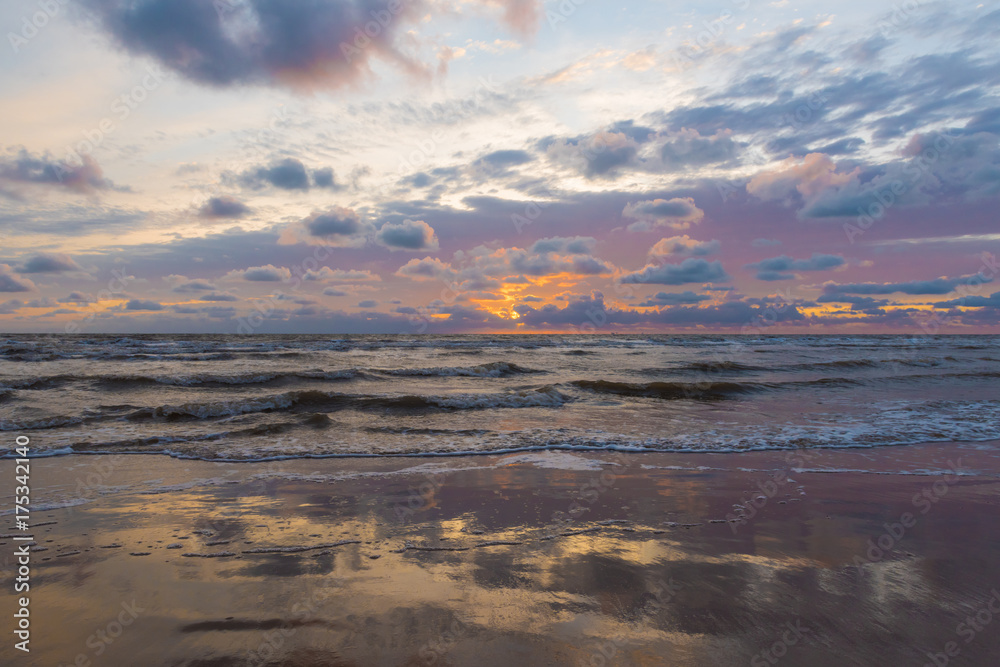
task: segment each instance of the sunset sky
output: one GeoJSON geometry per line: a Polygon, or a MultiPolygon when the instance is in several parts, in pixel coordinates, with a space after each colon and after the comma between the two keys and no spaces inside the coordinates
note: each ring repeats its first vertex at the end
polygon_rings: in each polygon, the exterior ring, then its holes
{"type": "Polygon", "coordinates": [[[693,1],[503,0],[11,0],[0,6],[0,330],[7,332],[222,332],[302,333],[621,332],[959,333],[1000,331],[1000,12],[995,4],[933,2],[693,1]]]}

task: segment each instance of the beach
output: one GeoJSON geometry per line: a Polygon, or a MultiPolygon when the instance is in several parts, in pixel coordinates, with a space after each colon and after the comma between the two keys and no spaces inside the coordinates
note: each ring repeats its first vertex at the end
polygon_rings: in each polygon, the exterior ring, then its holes
{"type": "MultiPolygon", "coordinates": [[[[32,460],[33,497],[31,567],[31,654],[15,653],[10,636],[0,649],[3,664],[216,666],[241,665],[760,665],[991,664],[1000,647],[989,604],[1000,584],[1000,441],[854,449],[713,454],[546,451],[477,456],[295,459],[249,463],[187,460],[158,455],[57,456],[32,460]]],[[[15,609],[14,593],[6,586],[0,596],[4,609],[15,609]]],[[[4,566],[10,572],[14,543],[3,539],[4,566]]],[[[1,460],[0,479],[14,476],[13,460],[1,460]]]]}

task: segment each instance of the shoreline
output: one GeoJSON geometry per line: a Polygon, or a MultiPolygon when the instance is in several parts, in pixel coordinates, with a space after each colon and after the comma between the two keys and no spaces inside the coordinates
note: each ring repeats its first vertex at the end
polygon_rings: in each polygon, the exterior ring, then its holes
{"type": "MultiPolygon", "coordinates": [[[[918,442],[838,445],[834,446],[814,445],[807,448],[783,447],[765,447],[741,449],[696,450],[692,449],[659,449],[617,446],[558,445],[488,450],[392,453],[300,454],[254,458],[210,458],[185,455],[168,451],[121,451],[109,452],[62,449],[28,454],[28,459],[40,459],[79,456],[143,456],[164,457],[181,461],[199,461],[207,463],[244,463],[248,464],[280,462],[297,460],[406,459],[464,458],[495,457],[526,453],[563,452],[587,454],[633,455],[724,456],[730,455],[773,454],[794,454],[800,457],[804,454],[808,457],[817,452],[864,450],[869,451],[896,448],[950,446],[989,446],[1000,441],[992,438],[985,438],[980,440],[961,440],[947,439],[918,442]]],[[[22,458],[11,449],[11,453],[0,454],[0,461],[22,458]]],[[[11,431],[12,434],[23,434],[23,431],[11,431]]]]}
{"type": "MultiPolygon", "coordinates": [[[[81,655],[93,665],[136,664],[195,667],[236,665],[663,664],[769,664],[762,651],[784,651],[783,664],[922,664],[949,641],[958,641],[967,664],[985,664],[1000,647],[996,633],[982,632],[967,646],[954,629],[992,588],[1000,588],[1000,516],[1000,442],[821,451],[796,473],[778,452],[752,452],[724,458],[714,454],[623,454],[556,451],[429,459],[303,459],[247,464],[122,455],[39,458],[32,468],[37,550],[32,553],[32,654],[15,656],[10,641],[0,649],[4,664],[70,665],[81,655]],[[131,621],[111,643],[96,634],[122,614],[131,621]],[[45,510],[44,498],[79,496],[82,482],[87,502],[45,510]],[[781,638],[790,625],[800,629],[793,645],[781,638]]],[[[14,611],[15,597],[9,589],[0,594],[0,606],[14,611]]],[[[0,538],[0,563],[12,553],[11,541],[0,538]]],[[[0,479],[13,475],[13,461],[0,461],[0,479]]]]}

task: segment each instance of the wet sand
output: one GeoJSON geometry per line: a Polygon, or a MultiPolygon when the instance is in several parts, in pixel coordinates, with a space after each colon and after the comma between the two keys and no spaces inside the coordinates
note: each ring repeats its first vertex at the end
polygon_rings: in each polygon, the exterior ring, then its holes
{"type": "MultiPolygon", "coordinates": [[[[1000,652],[1000,594],[989,608],[992,591],[1000,589],[1000,442],[834,450],[792,455],[780,452],[711,455],[554,452],[454,458],[293,460],[256,463],[185,461],[159,456],[79,456],[39,459],[32,463],[36,549],[32,554],[30,655],[15,651],[9,629],[0,650],[3,665],[300,666],[339,665],[850,665],[994,665],[1000,652]]],[[[11,582],[15,543],[0,537],[0,560],[11,582]]],[[[9,584],[0,593],[7,628],[17,602],[9,584]]],[[[0,461],[4,490],[12,488],[13,461],[0,461]]]]}

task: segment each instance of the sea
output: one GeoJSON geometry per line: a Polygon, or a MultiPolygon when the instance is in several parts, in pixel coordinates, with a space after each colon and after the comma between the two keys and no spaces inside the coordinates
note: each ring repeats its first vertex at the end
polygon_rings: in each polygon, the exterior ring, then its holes
{"type": "Polygon", "coordinates": [[[611,450],[627,452],[733,452],[814,448],[868,448],[948,441],[1000,440],[1000,336],[977,335],[921,336],[859,335],[743,336],[733,335],[591,335],[169,335],[87,336],[11,335],[0,338],[0,456],[13,457],[17,435],[29,435],[34,456],[139,453],[208,460],[249,461],[316,457],[455,456],[543,450],[611,450]]]}

